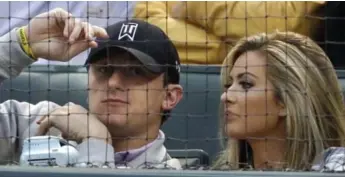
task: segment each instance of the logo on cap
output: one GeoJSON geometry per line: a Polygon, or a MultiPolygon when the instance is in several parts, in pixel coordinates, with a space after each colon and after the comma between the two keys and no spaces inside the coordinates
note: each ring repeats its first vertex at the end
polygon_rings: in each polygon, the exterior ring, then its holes
{"type": "Polygon", "coordinates": [[[118,37],[118,40],[120,40],[125,37],[127,37],[132,41],[133,41],[135,36],[138,25],[137,23],[126,23],[128,24],[123,23],[118,37]]]}

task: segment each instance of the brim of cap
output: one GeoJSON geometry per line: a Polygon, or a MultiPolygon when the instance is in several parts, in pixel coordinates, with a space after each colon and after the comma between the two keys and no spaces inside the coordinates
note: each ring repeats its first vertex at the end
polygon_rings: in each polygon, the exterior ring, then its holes
{"type": "MultiPolygon", "coordinates": [[[[150,71],[154,73],[162,73],[164,72],[163,67],[154,60],[151,56],[133,48],[120,46],[116,45],[110,45],[109,48],[110,51],[113,47],[114,48],[126,51],[127,52],[137,59],[150,71]]],[[[105,48],[99,48],[99,50],[94,52],[91,57],[90,55],[89,58],[86,64],[91,62],[92,61],[92,57],[107,49],[105,48]],[[89,61],[90,59],[91,61],[89,61]]]]}

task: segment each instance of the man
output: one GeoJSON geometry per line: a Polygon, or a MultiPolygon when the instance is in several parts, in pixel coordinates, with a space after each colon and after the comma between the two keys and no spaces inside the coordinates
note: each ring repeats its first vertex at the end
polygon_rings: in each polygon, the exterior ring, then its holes
{"type": "MultiPolygon", "coordinates": [[[[89,74],[89,112],[84,108],[78,105],[70,104],[62,106],[50,102],[44,101],[34,105],[9,100],[0,105],[2,111],[8,114],[2,114],[0,121],[1,131],[0,136],[6,138],[0,142],[0,146],[5,148],[0,150],[0,157],[7,160],[20,151],[14,147],[16,143],[22,143],[22,139],[35,135],[43,135],[47,133],[50,127],[54,127],[59,130],[64,138],[77,141],[80,155],[77,166],[83,166],[89,162],[93,166],[102,166],[107,163],[109,167],[124,166],[132,168],[165,167],[177,169],[181,168],[179,161],[170,157],[167,153],[163,144],[165,139],[164,133],[159,130],[161,125],[166,119],[169,112],[182,99],[182,89],[179,83],[179,58],[176,50],[171,42],[164,32],[157,27],[141,21],[125,21],[109,26],[106,33],[98,28],[78,21],[63,23],[72,25],[82,23],[79,27],[72,28],[68,27],[61,28],[62,23],[58,19],[62,18],[59,13],[68,14],[67,12],[60,9],[50,13],[55,15],[48,24],[46,18],[47,14],[40,15],[39,18],[34,18],[26,28],[31,44],[32,52],[35,58],[48,58],[60,61],[66,61],[84,50],[89,46],[94,47],[86,61],[89,74]],[[97,43],[92,40],[86,44],[74,36],[83,36],[82,40],[98,37],[97,43]],[[42,41],[54,41],[50,43],[50,50],[47,50],[47,44],[43,45],[42,41]],[[72,34],[67,38],[61,38],[61,35],[72,34]],[[105,41],[101,41],[101,37],[110,37],[105,41]],[[91,26],[97,30],[89,32],[91,26]],[[19,139],[8,139],[8,137],[19,137],[19,139]],[[66,42],[73,43],[69,48],[66,42]],[[50,25],[46,28],[41,24],[50,25]],[[58,39],[60,43],[54,43],[58,39]],[[10,117],[9,113],[14,116],[10,117]]],[[[11,62],[15,64],[10,71],[8,66],[9,55],[3,54],[1,61],[7,65],[0,65],[0,76],[4,79],[18,75],[23,68],[35,61],[26,56],[17,44],[11,44],[11,62]]],[[[4,45],[0,47],[2,53],[9,49],[4,45]]],[[[12,30],[10,36],[15,37],[16,30],[12,30]]],[[[9,35],[2,37],[2,41],[8,40],[9,35]]],[[[69,15],[61,15],[65,17],[69,15]]]]}

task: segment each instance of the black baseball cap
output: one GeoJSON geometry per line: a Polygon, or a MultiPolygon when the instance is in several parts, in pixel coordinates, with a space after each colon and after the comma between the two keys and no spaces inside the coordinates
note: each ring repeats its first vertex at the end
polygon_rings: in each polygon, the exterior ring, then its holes
{"type": "Polygon", "coordinates": [[[158,27],[141,20],[124,20],[126,21],[121,21],[107,27],[106,30],[109,36],[107,40],[101,39],[95,39],[99,46],[96,48],[92,48],[86,61],[85,64],[87,66],[97,60],[99,55],[108,51],[119,49],[124,50],[132,55],[137,59],[150,71],[157,74],[166,73],[167,83],[179,84],[180,75],[180,61],[178,53],[174,45],[167,35],[158,27]]]}

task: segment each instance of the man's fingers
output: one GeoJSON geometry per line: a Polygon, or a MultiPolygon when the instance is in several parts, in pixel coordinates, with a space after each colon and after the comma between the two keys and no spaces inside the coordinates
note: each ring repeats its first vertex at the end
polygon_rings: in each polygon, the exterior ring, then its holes
{"type": "Polygon", "coordinates": [[[98,46],[97,42],[93,41],[90,41],[89,43],[89,47],[93,48],[97,48],[98,46]]]}
{"type": "Polygon", "coordinates": [[[61,135],[63,139],[71,141],[74,141],[78,143],[81,143],[80,139],[78,139],[76,135],[71,132],[63,132],[61,135]]]}
{"type": "MultiPolygon", "coordinates": [[[[73,42],[77,40],[93,40],[94,37],[108,38],[109,37],[105,29],[97,26],[92,25],[86,22],[81,22],[79,19],[75,18],[69,13],[63,10],[57,10],[55,14],[57,14],[54,16],[62,16],[58,18],[60,19],[64,19],[64,28],[63,33],[64,37],[68,38],[69,42],[73,42]],[[80,36],[82,32],[84,32],[84,36],[81,37],[83,38],[79,38],[82,36],[80,36]]],[[[94,44],[95,43],[91,43],[93,48],[94,44]]]]}
{"type": "Polygon", "coordinates": [[[94,37],[108,38],[109,37],[105,29],[97,26],[92,26],[94,33],[94,37]]]}
{"type": "Polygon", "coordinates": [[[49,16],[53,16],[57,19],[55,20],[58,20],[62,22],[67,19],[67,18],[72,16],[72,14],[68,12],[61,8],[56,8],[52,10],[47,13],[52,14],[49,16]]]}
{"type": "Polygon", "coordinates": [[[40,122],[38,130],[36,134],[36,136],[39,136],[44,135],[48,132],[51,127],[52,127],[53,123],[52,121],[48,119],[44,119],[44,120],[40,122]]]}
{"type": "Polygon", "coordinates": [[[75,29],[80,31],[82,29],[76,24],[80,23],[80,20],[77,19],[73,17],[69,17],[65,20],[64,25],[65,25],[64,28],[64,32],[63,30],[64,37],[68,38],[69,40],[71,36],[76,27],[80,28],[81,29],[75,29]]]}
{"type": "Polygon", "coordinates": [[[63,118],[68,114],[65,109],[67,108],[64,105],[63,107],[57,108],[51,112],[47,115],[42,117],[37,121],[35,122],[40,125],[39,126],[36,136],[45,135],[49,130],[52,127],[59,129],[59,127],[55,127],[56,126],[59,124],[59,121],[63,121],[63,118]],[[56,123],[57,120],[57,125],[56,123]]]}
{"type": "Polygon", "coordinates": [[[48,117],[46,116],[41,117],[38,121],[35,122],[38,124],[39,124],[48,117]]]}
{"type": "Polygon", "coordinates": [[[64,25],[66,21],[66,20],[70,18],[71,16],[72,18],[72,14],[68,12],[61,8],[57,8],[55,9],[51,11],[50,10],[51,17],[55,18],[54,19],[61,28],[64,28],[63,24],[64,25]]]}
{"type": "Polygon", "coordinates": [[[98,47],[97,41],[96,43],[94,40],[94,38],[100,37],[101,38],[107,38],[109,37],[105,29],[97,26],[93,26],[93,25],[87,23],[84,28],[85,34],[85,39],[89,41],[88,46],[89,47],[93,48],[98,47]]]}
{"type": "Polygon", "coordinates": [[[87,40],[92,40],[93,36],[94,36],[94,32],[91,24],[87,23],[88,22],[83,22],[83,26],[84,38],[87,40]]]}
{"type": "Polygon", "coordinates": [[[73,30],[72,31],[69,37],[69,41],[72,42],[76,41],[79,37],[83,28],[83,24],[79,19],[75,19],[74,24],[73,30]]]}

